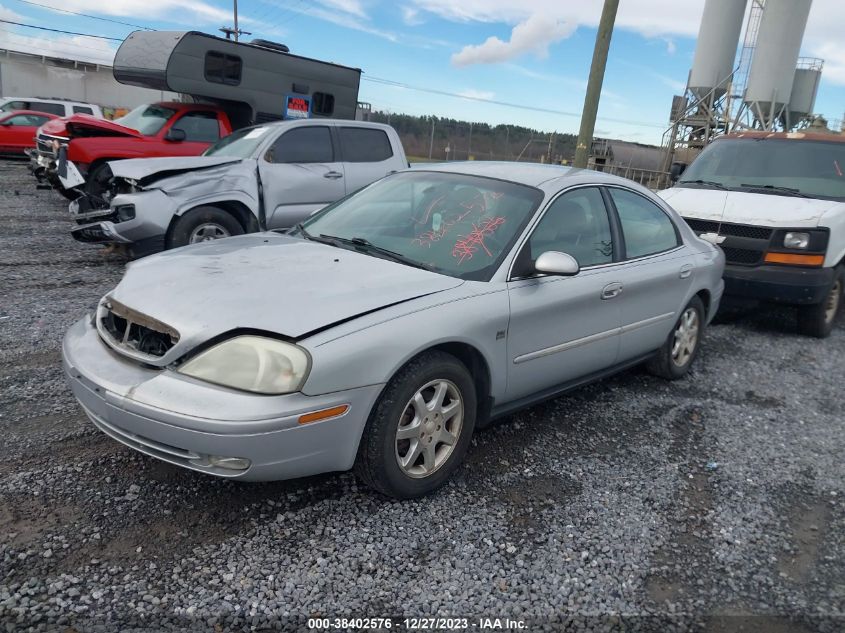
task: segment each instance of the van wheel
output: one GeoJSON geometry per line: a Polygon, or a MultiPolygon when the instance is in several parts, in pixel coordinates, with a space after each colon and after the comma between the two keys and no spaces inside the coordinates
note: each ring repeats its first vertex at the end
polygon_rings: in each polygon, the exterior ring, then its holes
{"type": "Polygon", "coordinates": [[[837,316],[842,304],[843,292],[845,277],[841,268],[837,268],[833,282],[825,299],[819,304],[798,307],[798,329],[801,334],[817,338],[825,338],[829,336],[833,328],[837,316]]]}
{"type": "Polygon", "coordinates": [[[434,491],[446,482],[462,461],[471,441],[476,417],[476,395],[473,380],[465,366],[454,357],[443,352],[432,351],[412,360],[391,379],[370,414],[359,447],[355,465],[356,474],[368,485],[386,495],[401,499],[418,497],[434,491]]]}
{"type": "Polygon", "coordinates": [[[686,375],[697,357],[704,331],[705,319],[705,310],[702,302],[696,295],[687,305],[663,345],[653,358],[648,362],[647,367],[650,372],[668,380],[676,380],[686,375]]]}
{"type": "Polygon", "coordinates": [[[211,206],[202,206],[191,210],[176,219],[175,223],[168,235],[166,241],[167,249],[244,234],[244,230],[240,223],[230,214],[219,208],[211,206]]]}

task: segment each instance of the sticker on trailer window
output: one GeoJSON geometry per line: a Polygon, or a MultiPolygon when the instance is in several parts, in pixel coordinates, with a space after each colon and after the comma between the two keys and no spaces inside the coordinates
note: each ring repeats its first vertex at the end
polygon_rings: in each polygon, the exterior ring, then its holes
{"type": "Polygon", "coordinates": [[[286,98],[286,104],[284,114],[284,119],[304,119],[310,117],[310,98],[302,96],[288,95],[286,98]]]}

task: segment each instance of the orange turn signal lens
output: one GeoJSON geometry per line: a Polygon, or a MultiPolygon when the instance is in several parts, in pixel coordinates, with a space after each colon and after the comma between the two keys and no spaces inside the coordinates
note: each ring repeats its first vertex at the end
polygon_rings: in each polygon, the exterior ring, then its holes
{"type": "Polygon", "coordinates": [[[807,266],[822,266],[824,261],[824,255],[812,255],[772,252],[768,252],[765,256],[765,263],[772,263],[796,265],[807,266]]]}
{"type": "Polygon", "coordinates": [[[341,405],[301,415],[298,420],[298,424],[306,424],[318,421],[341,416],[345,414],[349,409],[349,405],[341,405]]]}

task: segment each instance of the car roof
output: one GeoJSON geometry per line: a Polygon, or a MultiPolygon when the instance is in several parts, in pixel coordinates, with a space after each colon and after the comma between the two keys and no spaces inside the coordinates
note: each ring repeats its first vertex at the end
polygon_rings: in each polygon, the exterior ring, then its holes
{"type": "Polygon", "coordinates": [[[629,180],[598,171],[555,165],[501,161],[452,161],[443,163],[418,163],[414,165],[415,170],[437,171],[498,179],[540,188],[558,188],[563,180],[568,180],[609,184],[624,184],[628,186],[636,183],[629,180]]]}
{"type": "Polygon", "coordinates": [[[78,105],[99,107],[98,105],[86,102],[81,102],[58,98],[28,97],[4,97],[0,98],[3,103],[14,101],[25,101],[46,103],[68,105],[78,105]]]}
{"type": "Polygon", "coordinates": [[[731,139],[784,139],[802,141],[821,141],[845,143],[845,135],[834,132],[807,132],[803,131],[791,132],[743,131],[745,132],[733,133],[718,137],[715,141],[731,139]]]}

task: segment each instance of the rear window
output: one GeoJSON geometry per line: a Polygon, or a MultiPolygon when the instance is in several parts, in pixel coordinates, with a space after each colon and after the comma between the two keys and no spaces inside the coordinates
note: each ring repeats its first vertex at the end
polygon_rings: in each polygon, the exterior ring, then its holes
{"type": "Polygon", "coordinates": [[[383,130],[352,127],[340,127],[339,132],[345,162],[378,162],[383,161],[393,156],[393,151],[388,136],[383,130]]]}
{"type": "Polygon", "coordinates": [[[65,106],[62,104],[42,102],[37,102],[33,101],[30,105],[29,110],[36,111],[45,112],[61,116],[65,116],[65,106]]]}
{"type": "Polygon", "coordinates": [[[329,128],[324,126],[298,127],[282,134],[269,150],[266,158],[269,162],[278,163],[329,163],[334,161],[333,147],[329,128]]]}
{"type": "Polygon", "coordinates": [[[81,106],[73,106],[73,112],[75,113],[79,113],[93,115],[93,110],[91,107],[81,106]]]}

